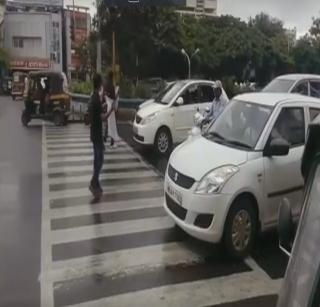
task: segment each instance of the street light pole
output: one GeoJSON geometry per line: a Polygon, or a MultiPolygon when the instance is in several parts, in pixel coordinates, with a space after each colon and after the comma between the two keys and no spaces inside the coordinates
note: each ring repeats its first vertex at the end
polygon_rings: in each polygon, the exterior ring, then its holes
{"type": "MultiPolygon", "coordinates": [[[[101,73],[101,66],[102,68],[101,61],[101,46],[100,29],[100,21],[98,17],[98,30],[97,45],[97,60],[96,69],[97,73],[101,73]]],[[[98,16],[98,11],[100,3],[100,0],[96,0],[97,16],[98,16]]]]}
{"type": "Polygon", "coordinates": [[[181,53],[186,56],[188,63],[188,79],[192,78],[191,77],[191,61],[194,56],[201,51],[200,50],[198,47],[193,54],[192,53],[191,58],[188,54],[185,50],[186,49],[181,49],[181,53]]]}

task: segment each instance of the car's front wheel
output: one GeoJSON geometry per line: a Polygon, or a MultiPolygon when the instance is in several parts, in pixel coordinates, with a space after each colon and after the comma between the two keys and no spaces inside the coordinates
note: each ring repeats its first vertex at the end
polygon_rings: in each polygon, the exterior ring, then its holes
{"type": "Polygon", "coordinates": [[[258,224],[258,216],[250,198],[248,197],[241,197],[235,201],[229,211],[226,221],[224,233],[224,244],[227,251],[230,256],[234,258],[242,258],[246,257],[252,248],[257,234],[258,224]]]}
{"type": "Polygon", "coordinates": [[[157,133],[155,139],[155,143],[154,145],[158,153],[162,155],[168,155],[172,148],[172,139],[170,131],[168,128],[162,127],[164,128],[160,128],[157,133]]]}

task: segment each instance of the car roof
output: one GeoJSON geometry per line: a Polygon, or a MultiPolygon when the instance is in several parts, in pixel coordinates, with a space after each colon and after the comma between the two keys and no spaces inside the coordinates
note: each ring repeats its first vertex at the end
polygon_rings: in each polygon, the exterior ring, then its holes
{"type": "Polygon", "coordinates": [[[239,95],[234,98],[236,100],[268,106],[273,107],[280,103],[285,102],[294,102],[298,101],[303,103],[304,102],[315,102],[320,104],[320,99],[315,98],[298,94],[280,93],[268,93],[261,92],[257,93],[248,93],[239,95]]]}
{"type": "Polygon", "coordinates": [[[319,79],[320,81],[320,75],[310,74],[285,74],[287,75],[282,75],[277,77],[276,79],[290,80],[295,81],[301,80],[304,79],[319,79]]]}

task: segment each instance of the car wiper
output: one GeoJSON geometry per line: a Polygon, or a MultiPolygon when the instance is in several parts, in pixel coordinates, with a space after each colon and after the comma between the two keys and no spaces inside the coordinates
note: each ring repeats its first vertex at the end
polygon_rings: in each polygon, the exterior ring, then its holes
{"type": "Polygon", "coordinates": [[[216,132],[208,132],[208,135],[212,136],[219,139],[223,141],[227,140],[226,139],[218,133],[216,132]]]}
{"type": "Polygon", "coordinates": [[[245,143],[239,142],[241,141],[231,140],[226,140],[227,142],[228,143],[233,145],[242,147],[250,149],[252,149],[252,146],[249,145],[245,143]]]}

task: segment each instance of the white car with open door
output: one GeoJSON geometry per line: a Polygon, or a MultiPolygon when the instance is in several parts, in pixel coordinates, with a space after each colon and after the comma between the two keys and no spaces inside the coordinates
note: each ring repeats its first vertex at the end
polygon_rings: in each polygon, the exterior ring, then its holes
{"type": "Polygon", "coordinates": [[[264,231],[277,225],[279,203],[284,196],[288,198],[293,207],[294,214],[298,215],[300,211],[303,181],[300,171],[300,164],[304,147],[307,124],[320,113],[320,100],[314,98],[291,94],[252,93],[235,97],[227,106],[224,111],[205,133],[190,138],[174,150],[170,158],[165,178],[165,196],[164,207],[168,214],[174,219],[175,223],[191,235],[202,240],[216,243],[223,242],[229,253],[235,257],[243,257],[249,252],[259,231],[264,231]]]}
{"type": "MultiPolygon", "coordinates": [[[[133,127],[134,140],[138,143],[144,145],[154,145],[155,149],[161,154],[167,154],[171,151],[172,144],[180,143],[188,137],[188,133],[193,126],[194,122],[193,117],[197,111],[204,113],[206,108],[210,107],[214,97],[214,92],[215,82],[203,80],[185,80],[172,83],[152,101],[150,101],[139,109],[134,120],[133,127]]],[[[227,99],[227,94],[223,91],[223,95],[227,99]]]]}

